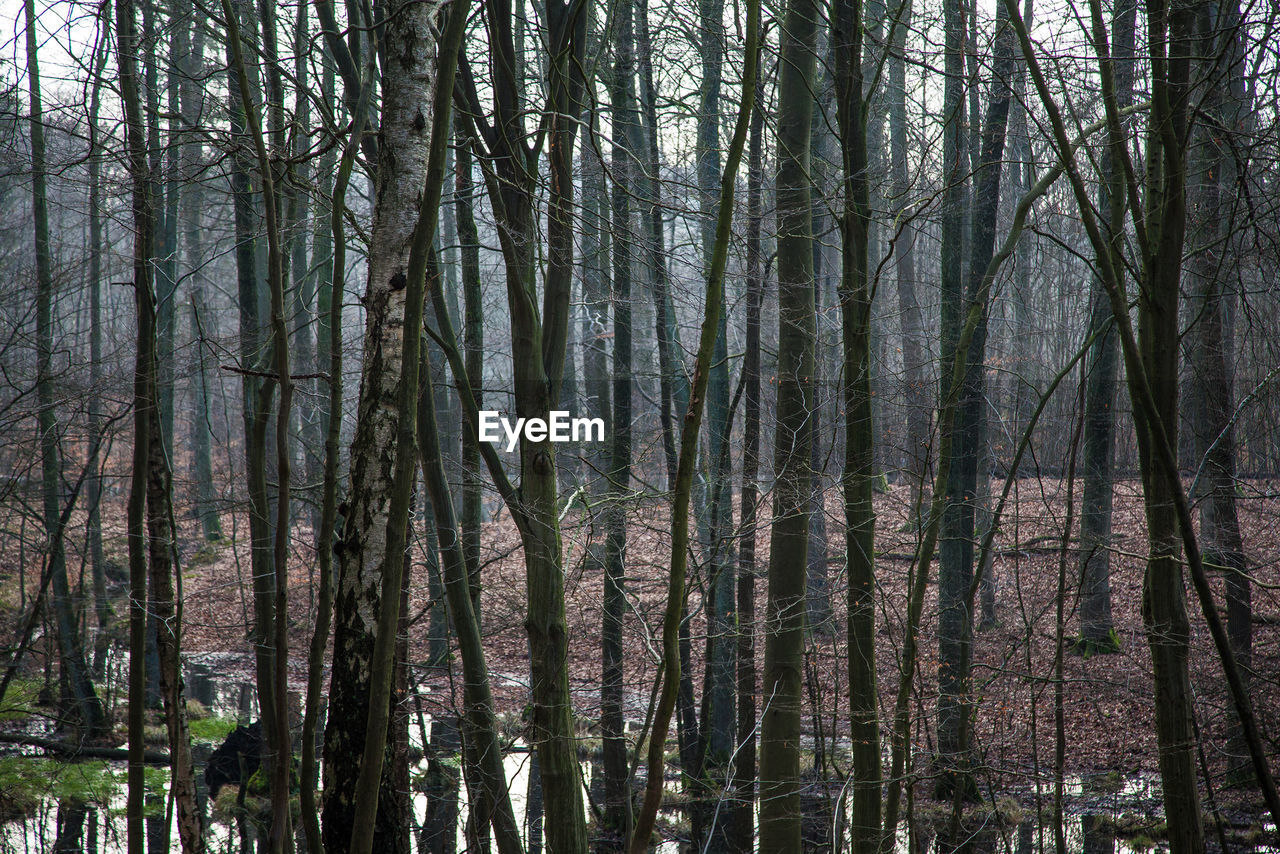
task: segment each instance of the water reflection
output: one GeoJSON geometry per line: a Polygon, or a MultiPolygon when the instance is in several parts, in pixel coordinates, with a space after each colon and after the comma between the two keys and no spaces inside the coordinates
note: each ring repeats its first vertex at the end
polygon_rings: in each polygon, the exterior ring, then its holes
{"type": "MultiPolygon", "coordinates": [[[[72,854],[124,854],[125,773],[123,763],[85,763],[80,766],[48,762],[49,777],[72,776],[74,767],[93,768],[101,785],[81,785],[72,796],[54,785],[22,817],[0,825],[0,854],[72,854]]],[[[487,832],[486,823],[469,813],[466,780],[462,779],[461,739],[456,720],[431,717],[419,700],[410,719],[410,743],[420,760],[412,767],[415,851],[430,854],[480,850],[487,832]]],[[[1052,797],[1047,791],[1002,799],[1002,815],[975,809],[966,816],[960,836],[947,841],[945,810],[938,814],[920,808],[915,814],[930,817],[902,824],[894,854],[1052,854],[1056,850],[1053,824],[1036,822],[1034,816],[1044,815],[1052,797]]],[[[1117,817],[1123,814],[1150,815],[1158,811],[1159,785],[1153,778],[1108,775],[1066,779],[1067,811],[1062,831],[1068,854],[1131,854],[1152,850],[1149,841],[1129,843],[1117,836],[1117,817]]],[[[247,722],[256,702],[250,680],[225,678],[225,672],[245,672],[243,662],[222,662],[207,655],[192,663],[187,676],[191,695],[217,716],[247,722]]],[[[536,756],[523,741],[515,740],[504,762],[515,818],[524,831],[527,851],[536,854],[541,850],[543,803],[537,784],[536,756]]],[[[822,852],[847,847],[848,803],[819,780],[810,780],[803,800],[806,851],[822,852]],[[840,812],[844,822],[830,820],[840,812]]],[[[180,851],[176,825],[168,814],[166,775],[159,769],[150,769],[147,825],[148,849],[180,851]]],[[[215,812],[209,828],[210,852],[253,852],[256,840],[252,821],[246,821],[242,796],[240,811],[215,812]]],[[[583,755],[583,778],[598,803],[600,778],[598,757],[583,755]]],[[[681,828],[683,815],[676,808],[663,815],[668,828],[681,828]]],[[[669,841],[658,848],[664,854],[680,854],[688,845],[669,841]]],[[[1270,850],[1242,845],[1239,852],[1270,850]]],[[[196,754],[203,763],[211,749],[196,754]]]]}

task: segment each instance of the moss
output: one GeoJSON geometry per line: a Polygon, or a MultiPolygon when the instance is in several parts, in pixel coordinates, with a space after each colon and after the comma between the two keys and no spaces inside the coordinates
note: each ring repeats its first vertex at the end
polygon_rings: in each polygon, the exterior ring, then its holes
{"type": "Polygon", "coordinates": [[[1068,649],[1073,654],[1081,656],[1087,659],[1095,655],[1119,654],[1122,650],[1122,645],[1116,631],[1113,627],[1105,639],[1097,640],[1074,637],[1068,639],[1069,644],[1068,649]]]}
{"type": "Polygon", "coordinates": [[[213,564],[220,558],[222,550],[220,546],[220,541],[212,541],[204,544],[187,558],[184,569],[189,570],[213,564]]]}
{"type": "Polygon", "coordinates": [[[38,680],[21,677],[16,677],[11,680],[0,708],[0,721],[14,721],[27,719],[39,704],[42,683],[38,680]]]}
{"type": "Polygon", "coordinates": [[[208,716],[201,718],[192,718],[189,722],[189,726],[191,737],[194,741],[221,744],[236,727],[238,722],[233,718],[213,716],[208,716]]]}

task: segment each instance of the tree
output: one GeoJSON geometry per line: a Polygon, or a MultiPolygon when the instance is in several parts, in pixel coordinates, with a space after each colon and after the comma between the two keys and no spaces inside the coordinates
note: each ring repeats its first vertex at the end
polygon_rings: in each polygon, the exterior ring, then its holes
{"type": "Polygon", "coordinates": [[[769,557],[759,778],[760,782],[759,850],[764,853],[800,851],[799,752],[802,695],[801,682],[806,600],[806,565],[810,518],[810,462],[812,427],[809,417],[814,405],[813,373],[816,325],[813,291],[813,239],[809,171],[818,6],[811,0],[791,0],[787,6],[780,36],[777,197],[779,326],[778,331],[777,423],[775,429],[773,523],[769,557]]]}
{"type": "MultiPolygon", "coordinates": [[[[1085,403],[1086,427],[1083,438],[1084,495],[1081,515],[1080,550],[1082,589],[1078,607],[1081,650],[1088,653],[1119,650],[1113,628],[1109,574],[1115,432],[1114,410],[1119,360],[1117,337],[1112,322],[1110,306],[1102,283],[1094,278],[1090,307],[1089,334],[1095,336],[1088,363],[1085,403]]],[[[1123,165],[1106,149],[1100,162],[1105,177],[1099,188],[1098,211],[1114,260],[1123,258],[1124,220],[1127,203],[1123,165]]],[[[1124,110],[1132,101],[1135,26],[1137,6],[1132,0],[1118,0],[1112,17],[1112,45],[1117,107],[1124,110]]]]}
{"type": "Polygon", "coordinates": [[[601,721],[605,783],[604,837],[600,850],[621,850],[631,833],[632,809],[624,727],[624,667],[623,624],[627,608],[625,582],[627,559],[627,497],[631,487],[632,427],[632,292],[633,244],[631,238],[631,199],[637,182],[633,182],[637,119],[633,89],[635,72],[634,15],[631,0],[616,3],[615,60],[611,78],[612,122],[611,172],[613,179],[611,203],[613,230],[612,276],[613,330],[612,399],[612,440],[605,525],[606,529],[603,617],[601,640],[601,721]]]}
{"type": "Polygon", "coordinates": [[[144,825],[145,770],[144,713],[146,678],[147,535],[145,521],[150,440],[153,377],[154,311],[151,278],[153,215],[138,78],[136,21],[133,0],[117,0],[116,11],[117,60],[125,120],[125,143],[130,184],[133,233],[133,279],[137,337],[133,378],[134,436],[128,505],[129,607],[128,741],[127,803],[126,812],[128,854],[142,854],[145,850],[144,825]]]}
{"type": "MultiPolygon", "coordinates": [[[[1250,107],[1243,78],[1239,10],[1229,3],[1216,7],[1206,3],[1197,9],[1198,71],[1206,90],[1189,157],[1189,226],[1194,246],[1188,261],[1188,276],[1198,317],[1192,349],[1190,401],[1198,410],[1192,420],[1202,489],[1200,529],[1205,545],[1205,563],[1225,573],[1227,629],[1235,658],[1248,687],[1252,658],[1252,595],[1236,500],[1236,468],[1237,452],[1233,419],[1235,372],[1233,363],[1235,300],[1230,274],[1238,262],[1243,237],[1232,230],[1250,228],[1248,220],[1241,224],[1228,203],[1230,188],[1241,179],[1236,151],[1250,107]]],[[[1237,781],[1250,779],[1243,736],[1238,719],[1231,724],[1231,778],[1237,781]]]]}
{"type": "MultiPolygon", "coordinates": [[[[963,293],[965,245],[964,217],[968,209],[969,145],[964,110],[964,44],[966,27],[962,0],[948,0],[944,4],[944,62],[943,195],[940,216],[941,355],[941,393],[945,395],[946,383],[958,352],[958,335],[964,313],[963,293]]],[[[972,626],[971,616],[963,612],[964,594],[972,577],[972,547],[966,543],[965,518],[972,519],[972,509],[966,514],[963,506],[967,499],[963,487],[963,477],[958,468],[949,479],[939,553],[939,661],[938,754],[947,773],[937,794],[945,799],[954,780],[952,772],[963,763],[962,748],[972,626]]],[[[958,452],[963,442],[962,419],[957,419],[954,447],[958,452]]]]}
{"type": "Polygon", "coordinates": [[[54,337],[54,275],[50,241],[45,139],[34,0],[28,0],[24,3],[28,86],[30,101],[30,133],[32,168],[32,205],[36,270],[37,418],[41,467],[41,489],[43,520],[50,551],[47,557],[53,595],[53,614],[56,624],[60,666],[69,683],[79,725],[92,737],[103,734],[108,726],[102,703],[95,690],[83,652],[68,579],[60,519],[62,466],[53,369],[54,337]]]}
{"type": "MultiPolygon", "coordinates": [[[[432,30],[435,9],[425,3],[399,2],[386,7],[379,48],[386,58],[380,83],[381,107],[367,285],[363,301],[366,315],[356,433],[352,439],[350,476],[341,538],[335,546],[336,559],[334,648],[324,749],[323,837],[326,850],[345,850],[351,842],[356,819],[357,783],[365,758],[372,684],[388,675],[374,672],[378,625],[375,616],[385,610],[388,571],[399,573],[405,554],[389,550],[398,543],[403,548],[402,526],[408,521],[392,519],[393,469],[386,462],[395,458],[401,419],[406,417],[399,394],[406,368],[404,354],[409,254],[418,212],[422,204],[431,126],[423,111],[429,109],[435,66],[432,30]]],[[[407,779],[397,779],[392,769],[408,771],[405,765],[384,761],[372,846],[385,854],[409,851],[407,779]]],[[[404,725],[398,712],[402,698],[393,690],[385,710],[397,722],[391,733],[404,725]]],[[[391,588],[395,601],[399,601],[399,584],[391,588]]]]}
{"type": "MultiPolygon", "coordinates": [[[[481,163],[498,224],[511,325],[515,409],[522,417],[546,419],[559,402],[568,333],[568,315],[573,253],[573,210],[572,155],[584,82],[582,75],[586,16],[582,6],[553,0],[543,8],[551,38],[547,68],[546,136],[552,188],[547,207],[547,272],[538,309],[537,262],[536,150],[531,147],[516,75],[523,70],[523,58],[517,56],[509,0],[495,0],[485,19],[490,50],[494,101],[491,121],[485,121],[472,68],[464,58],[460,64],[459,111],[465,112],[484,150],[481,163]]],[[[567,665],[567,636],[554,448],[546,438],[535,442],[524,433],[520,448],[520,484],[518,496],[495,456],[486,464],[516,522],[524,549],[527,595],[526,626],[531,658],[532,728],[547,813],[545,819],[547,845],[552,853],[586,851],[586,836],[567,665]]],[[[454,366],[454,379],[461,384],[463,374],[454,366]]],[[[468,418],[477,418],[476,410],[468,407],[468,418]]]]}
{"type": "Polygon", "coordinates": [[[849,577],[847,617],[848,677],[853,768],[851,834],[854,854],[874,854],[880,846],[882,776],[876,682],[874,491],[875,471],[871,381],[872,295],[867,256],[871,218],[867,143],[869,95],[863,73],[865,39],[863,9],[861,0],[842,0],[833,8],[831,45],[836,58],[836,85],[842,157],[843,210],[840,221],[842,272],[840,291],[844,365],[845,458],[842,479],[846,523],[845,554],[849,577]]]}

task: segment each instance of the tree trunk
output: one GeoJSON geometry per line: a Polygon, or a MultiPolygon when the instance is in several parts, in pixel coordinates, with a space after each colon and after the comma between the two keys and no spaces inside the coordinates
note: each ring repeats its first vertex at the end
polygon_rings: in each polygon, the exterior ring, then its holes
{"type": "MultiPolygon", "coordinates": [[[[101,500],[103,489],[102,464],[97,450],[105,434],[105,416],[102,395],[102,342],[104,322],[102,308],[102,257],[104,252],[103,231],[101,160],[103,154],[99,140],[99,115],[103,82],[108,54],[104,38],[94,60],[94,76],[91,90],[88,126],[89,138],[89,199],[89,261],[88,265],[90,312],[90,434],[93,450],[88,460],[87,521],[89,557],[92,576],[96,630],[92,667],[95,677],[103,674],[111,642],[109,629],[114,619],[113,609],[107,594],[105,558],[103,547],[101,519],[101,500]]],[[[104,19],[102,25],[105,33],[111,24],[104,19]]]]}
{"type": "MultiPolygon", "coordinates": [[[[1087,654],[1120,650],[1112,618],[1110,587],[1110,551],[1115,433],[1114,410],[1119,363],[1118,338],[1114,329],[1109,301],[1102,283],[1095,276],[1090,297],[1089,335],[1097,336],[1090,348],[1085,395],[1085,429],[1083,439],[1083,502],[1081,512],[1080,572],[1082,589],[1077,610],[1080,623],[1079,649],[1087,654]]],[[[1123,258],[1124,218],[1127,209],[1123,163],[1117,163],[1109,148],[1103,152],[1102,166],[1104,178],[1099,191],[1100,222],[1115,260],[1123,258]]],[[[1118,0],[1112,17],[1112,41],[1117,106],[1122,109],[1131,104],[1134,68],[1134,45],[1137,4],[1134,0],[1118,0]]]]}
{"type": "MultiPolygon", "coordinates": [[[[422,199],[430,137],[423,111],[429,109],[435,64],[431,29],[434,7],[406,2],[387,10],[383,48],[391,58],[381,84],[382,105],[367,288],[363,300],[366,312],[365,339],[356,433],[351,444],[351,471],[341,540],[336,544],[335,635],[324,752],[323,840],[327,851],[342,851],[350,844],[357,813],[357,782],[364,759],[379,612],[384,602],[388,567],[400,565],[400,556],[388,553],[393,537],[391,510],[394,460],[402,413],[397,392],[404,372],[403,355],[409,252],[422,199]]],[[[395,778],[392,761],[383,761],[372,844],[381,854],[406,854],[409,848],[408,781],[395,778]]],[[[393,690],[385,713],[400,724],[404,719],[396,714],[402,698],[393,690]]]]}
{"type": "MultiPolygon", "coordinates": [[[[461,273],[463,286],[466,372],[477,406],[483,405],[484,341],[483,304],[479,260],[479,240],[474,213],[473,159],[470,140],[466,138],[464,121],[455,115],[455,135],[458,139],[455,158],[456,221],[460,247],[461,273]]],[[[479,449],[474,436],[467,430],[463,430],[461,453],[463,478],[461,520],[461,535],[467,574],[472,586],[472,604],[477,620],[481,620],[479,570],[481,547],[481,526],[483,519],[483,487],[479,449]]]]}
{"type": "Polygon", "coordinates": [[[613,336],[612,386],[613,426],[607,505],[604,586],[601,646],[601,721],[605,793],[601,851],[621,851],[630,837],[632,817],[624,718],[624,666],[623,625],[627,608],[625,585],[627,546],[627,494],[631,488],[632,362],[632,278],[633,260],[630,199],[635,190],[632,142],[637,120],[633,87],[635,56],[632,3],[622,0],[615,7],[615,62],[611,81],[612,123],[612,190],[613,254],[612,258],[613,336]]]}
{"type": "Polygon", "coordinates": [[[810,465],[815,329],[813,293],[812,207],[809,168],[818,5],[811,0],[789,0],[781,33],[781,68],[779,74],[777,203],[779,316],[773,524],[769,561],[763,685],[764,708],[761,728],[759,846],[761,854],[793,852],[801,849],[801,821],[799,789],[802,659],[804,636],[807,544],[810,520],[810,465]]]}
{"type": "Polygon", "coordinates": [[[756,747],[755,582],[759,571],[756,558],[756,533],[759,492],[761,371],[760,366],[761,305],[765,286],[761,242],[763,182],[763,134],[764,118],[762,85],[757,78],[753,99],[748,160],[746,315],[745,348],[742,366],[744,390],[742,480],[740,494],[742,535],[739,544],[737,590],[738,630],[736,652],[737,702],[737,741],[733,777],[734,803],[727,848],[735,854],[748,854],[754,850],[755,824],[756,747]]]}
{"type": "MultiPolygon", "coordinates": [[[[697,769],[700,790],[691,816],[695,848],[719,853],[726,849],[729,814],[721,805],[717,794],[723,791],[735,745],[735,569],[732,559],[733,510],[731,496],[732,459],[729,453],[731,426],[727,310],[722,292],[715,349],[708,382],[707,407],[708,532],[710,541],[707,612],[707,639],[697,769]]],[[[700,234],[704,275],[714,259],[721,173],[720,153],[721,91],[725,47],[724,0],[699,0],[699,51],[701,62],[701,86],[695,156],[697,165],[700,234]]]]}
{"type": "MultiPolygon", "coordinates": [[[[320,406],[320,414],[325,440],[319,524],[317,534],[317,558],[319,581],[314,628],[309,651],[307,697],[302,726],[302,747],[299,776],[301,818],[306,837],[308,854],[323,854],[322,833],[316,795],[318,772],[316,757],[317,728],[321,710],[325,653],[333,614],[333,556],[338,503],[341,419],[343,383],[342,312],[345,287],[346,246],[344,217],[345,198],[372,92],[372,80],[365,79],[357,102],[350,135],[346,141],[332,186],[328,228],[322,232],[332,245],[332,259],[328,274],[322,275],[318,295],[320,318],[316,347],[329,373],[327,396],[320,406]]],[[[332,93],[334,84],[332,73],[325,73],[324,90],[332,93]]]]}
{"type": "MultiPolygon", "coordinates": [[[[515,409],[521,417],[545,419],[558,404],[567,336],[570,279],[567,273],[572,261],[572,152],[581,100],[585,18],[577,8],[556,0],[549,0],[544,9],[552,38],[548,68],[548,155],[553,176],[548,208],[549,267],[540,313],[537,302],[537,229],[536,176],[526,150],[529,140],[515,76],[525,68],[515,51],[510,0],[496,0],[486,19],[494,79],[493,125],[483,123],[482,116],[489,113],[474,102],[474,82],[464,61],[466,107],[480,126],[490,162],[486,174],[504,261],[511,327],[515,409]]],[[[531,654],[532,734],[538,753],[546,811],[547,847],[554,854],[586,852],[586,835],[567,662],[568,637],[566,623],[554,446],[545,438],[537,442],[524,435],[520,448],[520,497],[508,490],[504,496],[519,526],[524,553],[527,591],[526,629],[531,654]]],[[[491,466],[491,475],[505,480],[505,474],[491,466]]]]}
{"type": "Polygon", "coordinates": [[[128,854],[144,854],[145,747],[144,732],[147,567],[145,515],[151,417],[147,410],[153,379],[154,306],[150,275],[153,246],[153,216],[137,66],[137,35],[133,0],[116,0],[116,39],[121,96],[125,117],[125,142],[130,183],[134,238],[133,269],[137,332],[133,390],[134,410],[134,441],[127,515],[130,579],[128,709],[128,752],[126,830],[128,854]]]}
{"type": "Polygon", "coordinates": [[[648,252],[645,262],[651,284],[655,310],[655,330],[659,367],[659,413],[668,484],[674,483],[677,465],[676,452],[677,438],[673,415],[687,408],[687,380],[676,326],[668,276],[664,220],[661,198],[661,162],[658,138],[656,100],[648,10],[648,0],[637,0],[636,26],[639,67],[640,98],[645,122],[644,187],[646,208],[641,213],[647,233],[648,252]]]}
{"type": "Polygon", "coordinates": [[[906,33],[910,29],[912,5],[908,0],[900,0],[888,58],[889,80],[886,95],[890,127],[891,167],[895,217],[900,222],[894,245],[894,258],[898,304],[901,317],[902,350],[907,424],[905,452],[912,493],[912,507],[927,507],[928,499],[922,492],[928,475],[930,438],[930,401],[927,387],[924,323],[916,291],[915,247],[917,228],[910,218],[908,200],[911,187],[907,130],[906,91],[906,33]]]}
{"type": "Polygon", "coordinates": [[[872,293],[867,260],[871,217],[867,146],[869,93],[864,92],[864,33],[858,0],[841,0],[833,9],[831,31],[832,48],[836,58],[835,79],[842,153],[844,205],[841,218],[842,279],[840,289],[844,366],[845,457],[842,478],[846,522],[845,551],[849,579],[847,623],[849,701],[851,710],[852,788],[851,838],[853,854],[873,854],[879,849],[881,830],[881,763],[876,681],[875,616],[874,510],[872,503],[875,479],[871,375],[872,293]]]}
{"type": "MultiPolygon", "coordinates": [[[[1204,123],[1193,135],[1189,225],[1198,244],[1188,263],[1197,318],[1192,364],[1193,400],[1201,407],[1193,416],[1196,453],[1202,474],[1200,523],[1206,562],[1225,574],[1227,630],[1240,672],[1248,687],[1252,661],[1252,592],[1236,502],[1236,445],[1233,419],[1235,375],[1234,308],[1235,293],[1229,276],[1237,269],[1239,248],[1245,239],[1232,232],[1239,227],[1224,199],[1240,178],[1234,150],[1235,142],[1222,137],[1240,135],[1251,108],[1242,74],[1239,10],[1229,3],[1216,10],[1206,3],[1198,9],[1200,55],[1214,60],[1201,63],[1201,72],[1210,87],[1203,101],[1204,123]]],[[[1253,777],[1239,720],[1233,715],[1228,746],[1229,782],[1246,785],[1253,777]]]]}
{"type": "Polygon", "coordinates": [[[1171,448],[1177,449],[1179,347],[1178,308],[1186,212],[1186,137],[1190,66],[1193,47],[1194,8],[1158,3],[1148,5],[1148,44],[1158,68],[1152,79],[1152,110],[1148,140],[1147,222],[1149,253],[1144,259],[1138,306],[1140,359],[1156,408],[1151,414],[1140,409],[1136,418],[1150,549],[1144,580],[1142,614],[1152,658],[1159,763],[1171,851],[1175,854],[1200,854],[1205,848],[1196,773],[1194,711],[1188,665],[1190,630],[1186,609],[1173,483],[1161,472],[1156,458],[1161,429],[1171,448]]]}
{"type": "Polygon", "coordinates": [[[175,36],[175,48],[182,77],[179,91],[182,131],[186,138],[182,146],[182,174],[187,183],[183,194],[184,236],[190,291],[190,322],[193,341],[191,371],[194,399],[191,416],[192,477],[195,482],[195,512],[200,520],[204,537],[208,541],[221,540],[222,534],[213,472],[212,453],[211,393],[206,344],[207,328],[213,319],[208,309],[205,282],[202,218],[204,201],[201,179],[203,167],[198,131],[204,106],[203,89],[198,79],[203,67],[204,28],[195,16],[194,6],[188,5],[183,12],[192,19],[178,28],[184,32],[190,27],[189,37],[175,36]]]}
{"type": "Polygon", "coordinates": [[[53,595],[53,614],[56,625],[60,667],[70,687],[78,722],[92,738],[102,734],[109,727],[101,701],[97,696],[83,652],[67,572],[63,540],[59,533],[62,467],[53,370],[54,317],[53,312],[53,262],[50,244],[45,142],[39,70],[35,7],[33,0],[25,0],[27,72],[30,101],[30,133],[32,168],[32,204],[36,269],[37,417],[40,451],[43,522],[50,552],[47,557],[53,595]]]}
{"type": "MultiPolygon", "coordinates": [[[[948,0],[944,4],[945,61],[943,154],[944,182],[941,216],[941,382],[943,393],[956,359],[958,333],[964,318],[965,219],[969,204],[969,147],[964,97],[966,24],[963,0],[948,0]]],[[[964,763],[960,754],[966,718],[965,697],[969,669],[971,618],[964,611],[964,596],[972,577],[972,546],[965,533],[965,516],[972,520],[972,505],[966,514],[963,481],[958,464],[948,480],[947,502],[943,514],[939,556],[939,652],[938,753],[944,776],[939,781],[939,798],[946,799],[955,780],[954,770],[964,763]]],[[[952,444],[958,459],[963,450],[963,417],[956,417],[952,444]]]]}

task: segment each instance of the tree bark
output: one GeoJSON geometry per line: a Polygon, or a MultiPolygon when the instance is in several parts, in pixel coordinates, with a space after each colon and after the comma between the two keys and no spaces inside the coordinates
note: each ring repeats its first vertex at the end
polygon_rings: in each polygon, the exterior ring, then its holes
{"type": "Polygon", "coordinates": [[[765,285],[761,244],[763,181],[763,89],[757,77],[749,135],[746,262],[746,309],[745,348],[742,366],[744,390],[742,483],[740,492],[741,530],[738,553],[736,674],[737,684],[737,747],[734,759],[733,786],[734,803],[727,848],[735,854],[747,854],[754,850],[757,734],[755,643],[755,583],[759,570],[756,557],[756,533],[759,491],[761,370],[761,307],[765,285]]]}
{"type": "Polygon", "coordinates": [[[601,656],[601,721],[605,792],[603,834],[598,844],[601,851],[622,851],[631,832],[632,816],[624,716],[624,668],[623,625],[627,608],[625,585],[627,546],[627,494],[630,490],[632,443],[632,286],[633,252],[630,200],[637,187],[631,176],[637,173],[632,146],[638,119],[632,81],[635,75],[634,6],[627,0],[615,4],[615,61],[611,80],[612,122],[612,265],[613,337],[612,384],[613,426],[605,523],[606,531],[601,656]]]}
{"type": "Polygon", "coordinates": [[[127,515],[130,579],[128,709],[128,752],[126,828],[128,854],[145,854],[144,804],[145,786],[144,708],[146,688],[145,648],[146,644],[147,568],[145,515],[151,415],[147,410],[153,370],[154,310],[150,275],[153,246],[153,216],[137,66],[137,34],[133,0],[116,0],[116,40],[121,96],[125,117],[125,146],[130,183],[134,238],[133,271],[137,334],[133,387],[134,409],[134,441],[127,515]]]}
{"type": "Polygon", "coordinates": [[[865,34],[860,0],[842,0],[833,7],[831,41],[836,60],[835,76],[842,155],[843,209],[840,222],[842,265],[840,293],[844,361],[843,384],[845,455],[842,477],[846,524],[845,551],[849,582],[847,613],[848,689],[851,714],[852,786],[851,840],[853,854],[874,854],[880,845],[882,777],[876,681],[875,628],[874,490],[875,472],[871,378],[872,294],[868,265],[871,214],[867,150],[869,93],[865,92],[864,69],[865,34]]]}
{"type": "MultiPolygon", "coordinates": [[[[939,653],[938,754],[945,775],[939,779],[939,797],[946,800],[955,781],[953,770],[964,763],[960,754],[966,718],[965,699],[971,649],[971,617],[963,611],[964,593],[972,579],[972,548],[965,538],[965,517],[972,521],[972,507],[965,511],[966,496],[959,465],[948,479],[948,491],[942,524],[939,554],[939,653]]],[[[965,220],[969,205],[969,147],[964,101],[966,24],[964,0],[947,0],[944,6],[945,59],[943,155],[944,183],[941,216],[941,381],[944,386],[957,356],[957,337],[964,311],[965,220]]],[[[963,416],[956,418],[953,446],[958,458],[963,449],[963,416]]]]}
{"type": "Polygon", "coordinates": [[[68,579],[63,539],[58,535],[62,466],[53,364],[54,319],[53,308],[53,260],[50,245],[46,152],[34,1],[24,3],[27,76],[30,101],[30,132],[32,167],[32,204],[36,269],[37,419],[40,451],[43,522],[50,552],[48,556],[51,578],[53,613],[56,625],[60,667],[70,686],[79,725],[93,738],[104,733],[108,726],[101,700],[97,695],[84,656],[68,579]]]}
{"type": "MultiPolygon", "coordinates": [[[[368,282],[363,301],[367,314],[356,432],[351,445],[351,471],[341,539],[336,545],[335,634],[324,751],[323,839],[327,851],[344,851],[351,842],[356,816],[356,785],[364,759],[378,619],[388,588],[397,599],[399,587],[386,588],[385,575],[392,566],[398,571],[401,556],[388,553],[394,533],[391,514],[396,439],[404,413],[397,393],[406,369],[403,359],[410,245],[421,204],[430,139],[428,118],[435,65],[432,29],[435,7],[426,3],[398,2],[387,8],[381,48],[389,58],[380,88],[382,102],[372,229],[370,233],[368,282]]],[[[372,845],[382,854],[408,854],[407,780],[394,779],[391,761],[384,761],[372,845]]],[[[395,716],[402,698],[392,691],[385,714],[395,716]]]]}
{"type": "Polygon", "coordinates": [[[762,854],[779,854],[801,850],[801,818],[798,780],[807,547],[810,519],[810,458],[814,391],[812,385],[816,324],[813,295],[813,233],[809,169],[816,40],[819,10],[814,0],[791,0],[787,6],[781,32],[779,77],[777,202],[779,315],[773,521],[769,561],[759,779],[760,783],[759,849],[762,854]]]}
{"type": "MultiPolygon", "coordinates": [[[[1110,589],[1110,551],[1115,433],[1114,410],[1119,363],[1118,342],[1104,285],[1095,277],[1091,290],[1089,334],[1097,336],[1091,348],[1087,370],[1085,405],[1086,425],[1083,440],[1083,503],[1081,513],[1080,569],[1082,589],[1077,610],[1080,623],[1080,649],[1086,653],[1118,651],[1119,645],[1113,626],[1110,589]]],[[[1115,262],[1123,260],[1124,218],[1127,209],[1123,166],[1108,148],[1102,155],[1103,182],[1099,191],[1100,222],[1115,262]]],[[[1132,0],[1118,0],[1113,15],[1111,36],[1117,106],[1122,109],[1132,102],[1134,66],[1134,45],[1137,3],[1132,0]]]]}

